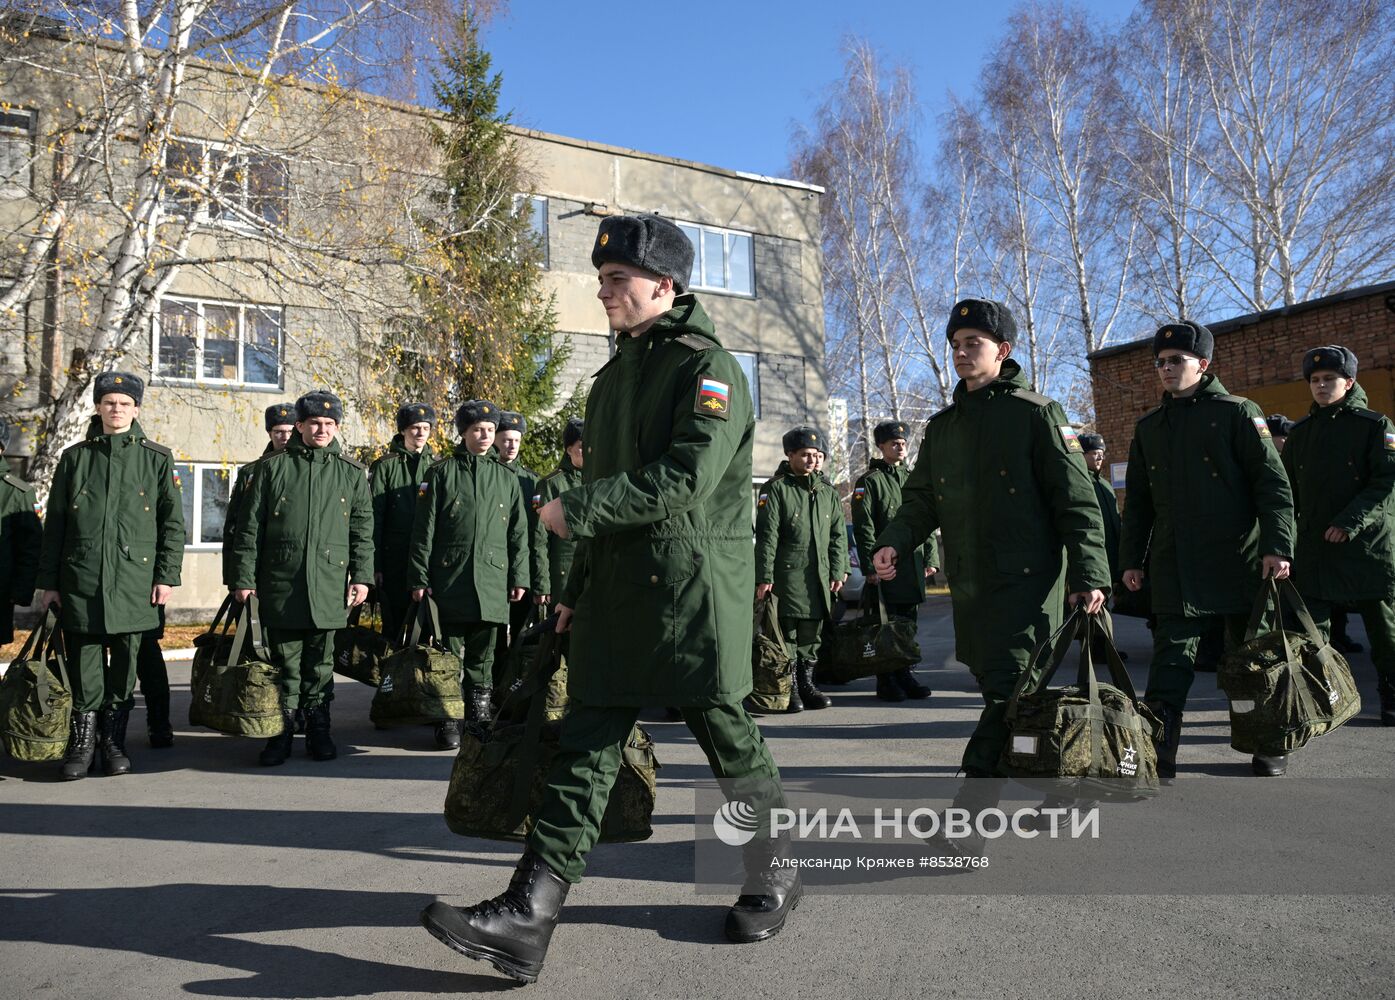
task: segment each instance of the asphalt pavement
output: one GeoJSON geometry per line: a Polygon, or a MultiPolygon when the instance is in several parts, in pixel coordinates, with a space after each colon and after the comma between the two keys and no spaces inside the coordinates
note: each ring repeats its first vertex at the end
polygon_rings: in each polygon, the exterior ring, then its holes
{"type": "MultiPolygon", "coordinates": [[[[666,722],[661,708],[644,715],[663,765],[652,840],[597,847],[585,880],[572,890],[539,983],[526,988],[443,947],[417,925],[419,909],[437,897],[464,906],[503,890],[520,849],[515,845],[456,837],[440,814],[452,755],[432,750],[429,727],[376,731],[367,720],[371,690],[340,678],[333,708],[339,760],[313,763],[298,737],[292,762],[269,770],[255,764],[260,743],[178,725],[175,747],[155,752],[146,747],[141,709],[131,719],[131,776],[54,781],[56,766],[0,761],[0,998],[219,998],[434,997],[520,988],[537,998],[906,997],[1395,997],[1395,899],[1390,895],[973,895],[971,882],[959,894],[808,894],[781,935],[759,945],[733,946],[721,936],[727,900],[694,891],[694,779],[710,772],[683,724],[666,722]]],[[[947,600],[935,598],[923,610],[920,629],[931,700],[890,705],[875,700],[870,680],[833,690],[833,709],[764,719],[761,726],[788,781],[824,775],[952,776],[981,704],[968,671],[953,659],[947,600]]],[[[1292,758],[1293,778],[1389,778],[1395,775],[1395,731],[1378,727],[1370,656],[1351,658],[1367,706],[1361,717],[1292,758]]],[[[1192,693],[1180,762],[1183,778],[1242,778],[1249,759],[1229,749],[1225,705],[1211,675],[1201,675],[1192,693]]],[[[1149,642],[1141,622],[1121,619],[1118,634],[1136,684],[1144,683],[1149,642]]],[[[176,723],[188,719],[188,663],[171,663],[176,723]]],[[[1367,830],[1372,843],[1389,845],[1395,832],[1367,830]]]]}

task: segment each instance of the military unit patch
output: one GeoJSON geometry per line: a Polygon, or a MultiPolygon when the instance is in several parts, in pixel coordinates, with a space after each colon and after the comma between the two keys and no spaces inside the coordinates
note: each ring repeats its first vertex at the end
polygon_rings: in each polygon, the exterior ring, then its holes
{"type": "Polygon", "coordinates": [[[1385,450],[1390,451],[1395,451],[1395,432],[1388,432],[1384,434],[1384,442],[1385,450]]]}
{"type": "Polygon", "coordinates": [[[531,501],[533,510],[536,511],[540,510],[542,505],[541,494],[533,494],[531,501]]]}
{"type": "Polygon", "coordinates": [[[1070,452],[1079,453],[1083,453],[1083,449],[1079,441],[1075,430],[1067,425],[1060,425],[1058,428],[1066,448],[1070,452]]]}
{"type": "Polygon", "coordinates": [[[858,486],[853,490],[852,500],[855,502],[863,500],[866,492],[865,487],[858,486]]]}
{"type": "Polygon", "coordinates": [[[1271,438],[1272,436],[1267,425],[1265,418],[1256,416],[1252,418],[1252,422],[1256,428],[1259,434],[1263,438],[1271,438]]]}
{"type": "Polygon", "coordinates": [[[768,495],[764,493],[760,493],[758,497],[758,507],[762,508],[767,505],[768,499],[768,495]]]}
{"type": "MultiPolygon", "coordinates": [[[[42,515],[42,504],[36,500],[32,505],[33,511],[36,515],[42,515]]],[[[1395,438],[1395,435],[1387,435],[1387,447],[1390,447],[1391,438],[1395,438]]]]}
{"type": "Polygon", "coordinates": [[[179,471],[177,467],[172,467],[172,478],[174,485],[178,489],[182,489],[182,483],[179,471]]]}
{"type": "Polygon", "coordinates": [[[429,484],[426,480],[419,484],[418,494],[419,498],[424,497],[427,493],[429,488],[429,484]]]}
{"type": "Polygon", "coordinates": [[[730,388],[728,384],[708,377],[700,377],[697,388],[697,396],[695,404],[695,412],[699,414],[720,417],[727,420],[729,410],[729,400],[730,388]]]}

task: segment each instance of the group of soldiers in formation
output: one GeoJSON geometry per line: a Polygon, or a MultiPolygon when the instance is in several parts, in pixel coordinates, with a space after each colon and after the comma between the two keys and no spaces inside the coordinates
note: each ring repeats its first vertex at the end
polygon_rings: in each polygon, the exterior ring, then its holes
{"type": "MultiPolygon", "coordinates": [[[[816,427],[795,427],[782,438],[787,460],[758,492],[753,555],[750,502],[754,421],[747,381],[697,297],[686,290],[694,249],[679,227],[654,215],[602,219],[591,256],[617,351],[595,377],[584,421],[567,425],[561,466],[538,481],[516,461],[525,419],[475,399],[454,413],[461,442],[448,457],[431,452],[435,410],[419,401],[402,405],[389,451],[367,470],[340,450],[341,401],[324,390],[266,409],[267,452],[239,470],[226,518],[224,581],[239,602],[258,596],[272,659],[280,669],[287,725],[261,752],[266,766],[286,761],[300,715],[311,757],[330,759],[333,636],[374,593],[388,634],[402,633],[414,603],[429,595],[440,609],[441,639],[461,660],[470,720],[489,720],[500,630],[518,630],[538,605],[550,604],[568,644],[570,709],[523,856],[505,893],[467,909],[436,902],[420,915],[425,928],[452,948],[526,982],[536,979],[569,887],[582,877],[630,731],[643,706],[667,706],[689,726],[728,795],[754,807],[762,832],[743,849],[748,880],[725,922],[731,941],[757,941],[779,932],[803,891],[787,838],[770,836],[769,810],[785,803],[778,770],[744,700],[751,690],[752,597],[777,596],[780,627],[795,650],[795,708],[825,708],[811,671],[850,563],[840,498],[820,469],[827,441],[816,427]]],[[[1379,680],[1382,723],[1395,726],[1395,426],[1366,406],[1353,353],[1338,345],[1313,348],[1301,361],[1315,404],[1288,432],[1282,455],[1258,406],[1227,393],[1212,369],[1214,341],[1206,327],[1186,320],[1162,325],[1151,344],[1163,401],[1138,421],[1130,451],[1123,518],[1103,472],[1104,440],[1075,433],[1058,403],[1032,390],[1012,352],[1017,329],[1010,309],[994,300],[955,303],[945,326],[959,380],[951,403],[927,422],[914,470],[906,468],[909,427],[895,420],[874,429],[879,456],[852,489],[853,541],[870,586],[893,615],[914,616],[929,576],[944,567],[950,584],[957,656],[975,676],[985,704],[962,757],[964,807],[997,804],[1010,694],[1034,652],[1073,604],[1098,614],[1111,594],[1146,592],[1154,645],[1145,698],[1163,723],[1158,769],[1172,778],[1199,644],[1216,621],[1235,644],[1264,578],[1291,575],[1322,629],[1336,606],[1363,615],[1379,680]]],[[[107,775],[129,770],[124,734],[138,674],[146,691],[152,746],[169,742],[168,691],[142,669],[171,589],[179,584],[184,535],[174,458],[140,430],[141,379],[113,371],[98,377],[88,438],[62,454],[41,533],[31,488],[6,476],[3,559],[14,603],[58,604],[76,691],[65,778],[84,776],[98,751],[107,775]]],[[[877,681],[882,699],[925,698],[930,692],[908,670],[877,681]]],[[[1257,775],[1283,774],[1284,757],[1255,757],[1257,775]]],[[[437,727],[441,747],[459,743],[457,726],[437,727]]],[[[947,848],[978,851],[973,838],[947,848]]]]}

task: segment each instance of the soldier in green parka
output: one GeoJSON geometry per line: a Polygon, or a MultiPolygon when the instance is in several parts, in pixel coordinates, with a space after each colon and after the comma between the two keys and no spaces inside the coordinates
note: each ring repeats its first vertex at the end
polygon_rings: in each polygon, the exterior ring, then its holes
{"type": "MultiPolygon", "coordinates": [[[[492,721],[492,665],[498,628],[508,622],[510,603],[521,601],[529,585],[526,509],[517,476],[502,465],[492,447],[501,410],[489,400],[472,400],[459,407],[454,419],[462,440],[452,456],[438,463],[429,471],[419,492],[408,561],[408,583],[415,601],[430,593],[439,608],[443,642],[461,659],[468,700],[468,722],[482,726],[492,721]]],[[[453,720],[437,725],[438,745],[459,744],[459,727],[453,720]]]]}
{"type": "Polygon", "coordinates": [[[1105,549],[1107,554],[1111,581],[1118,581],[1121,570],[1119,563],[1119,540],[1122,522],[1120,517],[1117,498],[1113,488],[1104,477],[1106,446],[1104,436],[1097,434],[1081,434],[1078,439],[1083,450],[1083,456],[1100,509],[1104,530],[1105,549]]]}
{"type": "Polygon", "coordinates": [[[268,455],[282,451],[295,433],[295,403],[291,401],[269,405],[264,412],[264,427],[269,440],[260,457],[239,467],[233,483],[224,519],[222,560],[223,582],[231,591],[233,585],[232,575],[234,544],[238,523],[253,478],[248,474],[255,463],[268,455]]]}
{"type": "Polygon", "coordinates": [[[405,631],[405,619],[411,604],[408,559],[420,488],[425,483],[427,474],[438,458],[429,444],[429,438],[438,418],[433,408],[422,401],[403,403],[396,413],[397,433],[392,439],[387,452],[368,467],[374,515],[375,591],[382,611],[384,634],[399,640],[405,631]]]}
{"type": "MultiPolygon", "coordinates": [[[[1153,655],[1145,697],[1165,726],[1158,750],[1160,776],[1174,778],[1183,712],[1192,682],[1198,643],[1211,617],[1224,615],[1228,647],[1241,641],[1262,578],[1287,576],[1293,551],[1293,510],[1291,490],[1262,412],[1251,400],[1229,395],[1210,369],[1215,339],[1204,325],[1182,320],[1162,326],[1154,336],[1153,353],[1163,391],[1163,403],[1138,420],[1129,454],[1120,549],[1123,582],[1132,592],[1141,589],[1146,572],[1151,589],[1151,608],[1156,618],[1153,655]]],[[[1252,765],[1256,775],[1283,774],[1286,758],[1255,756],[1252,765]]]]}
{"type": "Polygon", "coordinates": [[[648,215],[602,219],[592,255],[610,327],[617,332],[617,352],[597,375],[587,403],[584,483],[541,507],[538,519],[554,534],[578,539],[577,553],[558,611],[558,631],[570,631],[568,694],[573,700],[528,843],[509,888],[499,897],[463,910],[438,901],[421,913],[425,927],[451,947],[526,982],[536,978],[570,884],[579,881],[600,825],[630,732],[644,705],[676,705],[727,793],[752,811],[757,833],[744,849],[749,882],[727,916],[726,935],[735,942],[761,940],[778,932],[802,892],[797,868],[772,863],[788,853],[788,840],[771,837],[770,809],[785,804],[777,768],[741,700],[751,689],[751,598],[754,588],[750,494],[754,421],[750,391],[739,363],[723,349],[699,300],[685,291],[693,266],[693,247],[680,228],[664,218],[648,215]]]}
{"type": "Polygon", "coordinates": [[[129,372],[108,371],[97,375],[92,392],[97,408],[84,441],[67,449],[60,458],[50,493],[38,579],[45,608],[58,603],[74,688],[73,720],[62,775],[67,779],[83,778],[94,760],[94,739],[101,752],[105,775],[126,774],[132,767],[124,744],[142,634],[159,626],[158,611],[181,581],[184,533],[180,487],[172,452],[146,437],[138,420],[144,389],[143,380],[129,372]]]}
{"type": "MultiPolygon", "coordinates": [[[[883,580],[900,576],[899,555],[914,550],[938,526],[945,537],[957,657],[973,671],[986,705],[964,752],[962,766],[969,779],[996,778],[1008,737],[1007,702],[1036,647],[1059,627],[1068,600],[1094,614],[1103,606],[1110,581],[1100,513],[1078,441],[1059,404],[1031,390],[1019,366],[1010,356],[1017,327],[1008,306],[990,300],[966,299],[953,306],[947,326],[958,381],[951,404],[928,420],[915,468],[904,487],[900,509],[876,540],[872,568],[883,580]]],[[[964,783],[962,807],[995,803],[1002,787],[996,781],[964,783]]],[[[971,836],[961,849],[974,853],[983,843],[971,836]]]]}
{"type": "Polygon", "coordinates": [[[281,672],[284,731],[268,740],[258,759],[263,766],[283,765],[292,751],[296,708],[305,711],[307,752],[315,760],[332,760],[338,755],[331,733],[330,703],[333,697],[333,634],[347,625],[347,610],[366,601],[374,569],[372,505],[364,466],[343,454],[337,436],[344,416],[342,401],[329,391],[311,391],[296,400],[296,432],[283,451],[265,456],[247,470],[250,481],[234,543],[233,588],[239,603],[258,595],[271,657],[281,672]]]}
{"type": "Polygon", "coordinates": [[[788,711],[827,709],[831,699],[815,687],[813,673],[817,661],[823,624],[831,615],[834,596],[841,590],[849,569],[847,540],[840,497],[816,471],[819,444],[825,438],[815,427],[801,426],[788,431],[781,440],[787,457],[783,471],[763,487],[757,499],[756,550],[756,599],[762,599],[773,591],[779,601],[779,626],[795,654],[795,682],[788,711]]]}
{"type": "MultiPolygon", "coordinates": [[[[522,464],[519,455],[523,438],[528,428],[526,416],[515,411],[502,410],[495,438],[494,449],[502,466],[517,476],[526,511],[529,576],[533,587],[541,587],[545,578],[545,555],[533,542],[539,530],[533,499],[537,494],[539,476],[522,464]]],[[[522,600],[511,605],[507,625],[498,629],[493,672],[495,682],[499,681],[507,667],[507,651],[510,643],[526,627],[537,603],[535,591],[529,589],[522,600]]]]}
{"type": "MultiPolygon", "coordinates": [[[[40,507],[34,488],[4,467],[4,473],[0,477],[0,581],[7,581],[4,590],[0,592],[0,646],[13,641],[13,616],[15,607],[28,607],[33,599],[42,543],[43,528],[39,513],[40,507]]],[[[0,457],[8,446],[11,435],[11,425],[0,419],[0,457]]]]}
{"type": "Polygon", "coordinates": [[[584,464],[584,420],[572,417],[563,430],[563,456],[558,468],[539,481],[536,492],[528,501],[535,515],[531,549],[536,554],[535,601],[545,605],[562,593],[572,564],[576,543],[574,538],[562,538],[546,531],[536,519],[536,513],[542,506],[581,484],[584,464]]]}
{"type": "MultiPolygon", "coordinates": [[[[932,534],[908,556],[894,580],[878,581],[871,569],[876,539],[897,513],[902,501],[902,491],[911,472],[905,462],[908,451],[908,426],[902,421],[885,421],[874,428],[874,442],[882,456],[869,462],[868,470],[855,482],[850,500],[854,539],[866,581],[864,585],[878,588],[890,614],[910,620],[916,620],[918,607],[925,601],[925,581],[935,574],[940,560],[937,541],[932,534]]],[[[877,676],[876,694],[879,699],[891,702],[928,698],[933,692],[917,680],[911,667],[877,676]]]]}
{"type": "Polygon", "coordinates": [[[1307,351],[1302,368],[1315,402],[1307,416],[1293,424],[1281,457],[1293,490],[1297,527],[1294,581],[1320,629],[1329,633],[1332,605],[1352,606],[1363,617],[1377,674],[1382,726],[1395,726],[1395,425],[1385,416],[1366,407],[1367,395],[1356,381],[1357,359],[1353,352],[1336,344],[1307,351]]]}

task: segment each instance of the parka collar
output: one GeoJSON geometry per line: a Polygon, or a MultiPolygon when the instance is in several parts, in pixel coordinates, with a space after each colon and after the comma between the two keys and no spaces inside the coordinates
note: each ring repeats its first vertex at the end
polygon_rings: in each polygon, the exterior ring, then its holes
{"type": "Polygon", "coordinates": [[[406,448],[403,434],[399,432],[392,437],[389,447],[389,454],[401,454],[408,458],[423,457],[429,457],[432,452],[432,445],[428,442],[420,453],[414,453],[406,448]]]}
{"type": "Polygon", "coordinates": [[[1166,406],[1181,403],[1208,396],[1215,396],[1228,395],[1227,391],[1216,375],[1209,372],[1203,375],[1195,392],[1188,396],[1182,397],[1176,397],[1168,391],[1164,391],[1162,397],[1162,404],[1166,406]]]}
{"type": "Polygon", "coordinates": [[[957,384],[953,392],[953,399],[956,404],[973,403],[1019,389],[1029,389],[1030,385],[1018,362],[1010,357],[1004,361],[999,375],[992,381],[976,390],[969,390],[962,378],[957,384]]]}
{"type": "Polygon", "coordinates": [[[337,436],[326,446],[319,448],[314,448],[306,444],[300,434],[295,434],[288,442],[285,450],[296,457],[303,458],[310,461],[328,461],[332,456],[339,455],[342,451],[341,442],[337,436]]]}
{"type": "Polygon", "coordinates": [[[107,438],[118,438],[131,441],[138,441],[144,439],[145,435],[138,420],[133,420],[130,428],[122,434],[116,435],[108,435],[104,433],[100,415],[94,414],[89,420],[88,428],[85,433],[85,440],[89,441],[107,438]]]}
{"type": "Polygon", "coordinates": [[[1335,414],[1345,409],[1357,408],[1364,409],[1368,408],[1368,397],[1358,381],[1342,400],[1328,407],[1322,407],[1315,401],[1310,405],[1309,415],[1328,414],[1335,414]]]}

